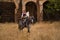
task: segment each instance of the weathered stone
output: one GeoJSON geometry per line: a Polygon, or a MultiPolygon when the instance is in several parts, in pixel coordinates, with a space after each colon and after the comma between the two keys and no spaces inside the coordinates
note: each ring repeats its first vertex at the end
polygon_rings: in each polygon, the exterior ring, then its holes
{"type": "Polygon", "coordinates": [[[30,11],[30,15],[32,15],[36,17],[37,21],[42,21],[43,19],[43,3],[48,0],[4,0],[2,1],[10,2],[14,2],[16,7],[15,10],[15,22],[19,20],[20,16],[21,16],[22,10],[27,10],[25,11],[29,10],[30,11]],[[31,6],[32,6],[32,7],[31,8],[31,6]],[[34,6],[35,6],[35,7],[34,8],[34,6]],[[34,13],[34,11],[35,11],[35,12],[34,13]]]}

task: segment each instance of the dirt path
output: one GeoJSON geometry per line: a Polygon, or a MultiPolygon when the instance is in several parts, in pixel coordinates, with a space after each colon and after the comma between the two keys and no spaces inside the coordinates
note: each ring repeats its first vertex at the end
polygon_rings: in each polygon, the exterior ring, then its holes
{"type": "Polygon", "coordinates": [[[31,25],[30,29],[30,33],[27,33],[27,28],[24,28],[23,32],[22,30],[21,32],[18,28],[18,24],[12,23],[3,23],[5,24],[1,23],[0,24],[0,40],[60,40],[60,22],[56,22],[52,23],[46,22],[48,23],[40,22],[42,23],[37,23],[33,25],[31,25]]]}

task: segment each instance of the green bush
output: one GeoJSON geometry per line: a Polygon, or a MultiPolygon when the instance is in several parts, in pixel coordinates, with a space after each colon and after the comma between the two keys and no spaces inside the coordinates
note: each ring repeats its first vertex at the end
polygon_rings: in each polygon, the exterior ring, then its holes
{"type": "Polygon", "coordinates": [[[54,19],[58,19],[56,18],[60,19],[59,16],[60,18],[60,0],[59,1],[55,0],[50,0],[44,3],[44,9],[43,10],[47,17],[47,19],[48,17],[50,21],[50,18],[56,20],[54,19]]]}

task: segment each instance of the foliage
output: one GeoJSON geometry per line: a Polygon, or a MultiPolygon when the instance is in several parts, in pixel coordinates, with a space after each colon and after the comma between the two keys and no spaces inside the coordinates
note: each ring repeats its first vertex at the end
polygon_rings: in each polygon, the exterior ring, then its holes
{"type": "Polygon", "coordinates": [[[58,0],[50,0],[44,3],[44,14],[45,12],[47,16],[49,14],[48,18],[49,16],[50,18],[50,13],[52,18],[53,17],[58,18],[59,15],[60,18],[60,0],[56,1],[58,0]]]}

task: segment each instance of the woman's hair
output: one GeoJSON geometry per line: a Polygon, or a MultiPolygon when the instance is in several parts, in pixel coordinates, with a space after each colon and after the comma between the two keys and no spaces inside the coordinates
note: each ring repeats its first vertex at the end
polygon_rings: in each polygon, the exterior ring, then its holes
{"type": "Polygon", "coordinates": [[[26,16],[26,14],[23,14],[23,16],[26,16]]]}

